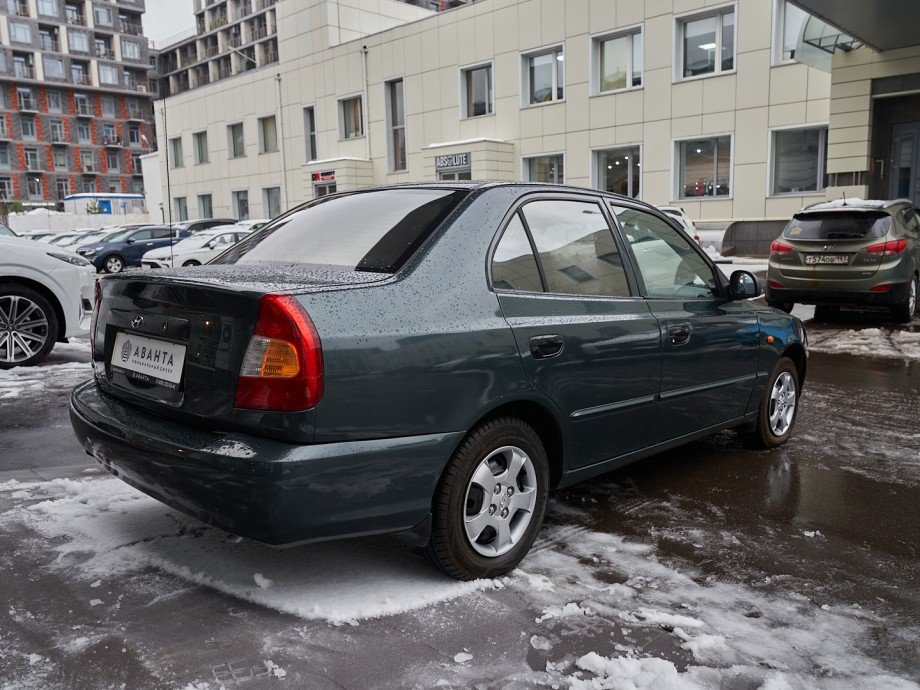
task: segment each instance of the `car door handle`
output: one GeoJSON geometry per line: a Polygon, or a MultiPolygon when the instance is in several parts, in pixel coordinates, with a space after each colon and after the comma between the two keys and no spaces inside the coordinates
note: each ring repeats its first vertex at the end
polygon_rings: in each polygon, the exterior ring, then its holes
{"type": "Polygon", "coordinates": [[[154,243],[153,242],[149,242],[148,241],[147,246],[153,246],[154,243]]]}
{"type": "Polygon", "coordinates": [[[563,339],[561,335],[544,335],[534,336],[530,338],[530,348],[532,356],[536,359],[545,359],[554,357],[560,354],[563,349],[563,339]]]}
{"type": "Polygon", "coordinates": [[[692,328],[690,323],[682,323],[680,324],[674,324],[667,327],[668,334],[671,344],[677,346],[685,344],[690,340],[692,332],[692,328]]]}

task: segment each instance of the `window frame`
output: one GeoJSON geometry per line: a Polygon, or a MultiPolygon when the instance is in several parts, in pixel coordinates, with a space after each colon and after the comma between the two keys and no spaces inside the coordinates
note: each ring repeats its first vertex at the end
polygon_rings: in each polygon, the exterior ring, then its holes
{"type": "Polygon", "coordinates": [[[213,195],[209,193],[197,195],[197,203],[198,219],[210,219],[214,217],[213,213],[213,195]],[[205,210],[202,202],[206,198],[208,207],[207,212],[210,215],[205,215],[205,210]]]}
{"type": "Polygon", "coordinates": [[[234,216],[239,220],[248,220],[251,216],[251,208],[248,188],[246,189],[235,189],[231,190],[231,206],[234,216]],[[239,194],[246,194],[246,213],[244,218],[239,206],[239,194]]]}
{"type": "Polygon", "coordinates": [[[174,209],[178,222],[183,222],[188,220],[188,211],[187,196],[173,197],[174,209]]]}
{"type": "MultiPolygon", "coordinates": [[[[493,237],[487,252],[486,265],[487,288],[495,294],[514,295],[567,300],[577,299],[594,301],[601,300],[611,301],[638,300],[645,299],[640,293],[632,255],[626,253],[626,243],[614,215],[608,205],[616,201],[602,194],[593,194],[589,192],[542,192],[528,193],[515,200],[504,216],[498,230],[493,237]],[[542,263],[525,216],[521,213],[519,217],[524,227],[544,290],[540,292],[495,288],[493,279],[492,270],[495,253],[508,227],[515,217],[526,205],[536,201],[561,201],[590,202],[599,205],[619,254],[624,257],[623,268],[630,294],[626,296],[600,295],[589,295],[549,292],[542,263]]],[[[627,204],[642,210],[645,209],[634,204],[627,204]]]]}
{"type": "Polygon", "coordinates": [[[488,60],[459,67],[459,101],[461,108],[460,119],[472,119],[488,117],[495,115],[495,75],[494,60],[488,60]],[[488,107],[488,111],[480,115],[470,114],[470,103],[468,100],[469,90],[468,81],[472,72],[485,68],[488,68],[489,72],[488,107]]]}
{"type": "Polygon", "coordinates": [[[179,169],[184,168],[184,153],[183,138],[180,134],[180,136],[170,138],[168,141],[170,160],[170,169],[179,169]]]}
{"type": "Polygon", "coordinates": [[[387,132],[387,149],[388,173],[403,173],[408,171],[407,115],[406,110],[405,81],[403,77],[398,77],[384,82],[385,121],[387,132]],[[393,122],[393,111],[394,101],[396,97],[397,85],[401,85],[401,104],[403,121],[400,125],[393,122]],[[402,130],[403,158],[404,168],[397,167],[396,134],[397,130],[402,130]]]}
{"type": "Polygon", "coordinates": [[[305,144],[306,162],[309,163],[318,159],[317,131],[316,118],[316,109],[314,103],[303,107],[304,134],[305,144]]]}
{"type": "MultiPolygon", "coordinates": [[[[785,12],[787,0],[773,0],[772,5],[771,60],[771,66],[778,66],[794,64],[798,61],[793,58],[783,58],[785,34],[785,12]]],[[[806,10],[800,10],[807,14],[806,10]]]]}
{"type": "Polygon", "coordinates": [[[565,42],[550,45],[520,53],[521,83],[521,108],[540,107],[565,102],[567,91],[566,87],[565,52],[565,42]],[[552,74],[552,88],[551,92],[553,97],[549,100],[540,102],[531,101],[530,60],[546,55],[556,55],[557,53],[561,54],[563,59],[554,58],[552,74]],[[560,86],[558,82],[559,70],[556,61],[563,62],[562,96],[557,98],[558,91],[560,86]]]}
{"type": "Polygon", "coordinates": [[[521,178],[524,182],[538,184],[555,184],[564,185],[565,183],[567,164],[565,151],[558,151],[556,152],[542,153],[531,155],[521,156],[522,163],[521,170],[522,173],[521,178]],[[563,165],[562,181],[547,183],[539,181],[530,180],[530,161],[539,158],[557,157],[561,157],[563,165]]]}
{"type": "Polygon", "coordinates": [[[344,96],[337,99],[337,106],[339,125],[339,142],[350,141],[364,138],[366,135],[366,124],[364,121],[364,102],[363,93],[360,92],[344,96]],[[345,103],[356,99],[359,103],[357,111],[359,115],[361,126],[360,133],[353,136],[346,136],[345,103]]]}
{"type": "Polygon", "coordinates": [[[201,165],[210,163],[210,150],[208,138],[208,129],[192,132],[194,165],[201,165]],[[202,156],[201,138],[202,134],[204,138],[204,155],[202,156]]]}
{"type": "Polygon", "coordinates": [[[644,22],[639,23],[592,35],[589,37],[590,61],[590,96],[601,96],[643,89],[645,85],[645,64],[644,57],[645,39],[644,22]],[[605,90],[601,90],[601,44],[606,41],[625,37],[628,41],[627,64],[627,86],[622,88],[605,90]],[[643,49],[643,59],[641,83],[637,85],[632,83],[634,70],[634,38],[637,34],[642,37],[643,49]]]}
{"type": "Polygon", "coordinates": [[[234,160],[241,159],[246,157],[246,148],[245,129],[243,121],[229,123],[226,125],[227,129],[228,145],[228,156],[230,160],[234,160]],[[237,126],[241,127],[241,153],[237,155],[235,152],[235,142],[233,134],[233,128],[237,126]]]}
{"type": "Polygon", "coordinates": [[[629,197],[641,201],[643,191],[641,166],[644,155],[644,143],[640,141],[631,143],[606,145],[590,148],[591,162],[591,174],[590,178],[592,187],[604,193],[612,194],[615,192],[610,192],[600,187],[601,183],[600,155],[607,152],[638,149],[639,157],[638,167],[640,168],[639,178],[639,195],[629,197]]]}
{"type": "Polygon", "coordinates": [[[826,193],[826,187],[822,186],[827,173],[827,161],[829,126],[829,122],[819,122],[799,125],[792,125],[769,128],[768,137],[766,194],[767,198],[774,197],[783,198],[803,196],[819,196],[824,197],[826,193]],[[776,154],[776,134],[786,132],[808,131],[819,130],[819,147],[823,148],[824,154],[823,160],[819,155],[818,161],[817,182],[817,189],[812,191],[788,192],[778,192],[774,191],[775,177],[775,166],[778,161],[776,154]]]}
{"type": "Polygon", "coordinates": [[[738,5],[737,0],[701,9],[697,9],[674,15],[674,26],[673,83],[710,78],[737,73],[739,36],[738,5]],[[684,40],[686,24],[697,20],[701,20],[716,16],[720,17],[719,28],[716,38],[716,45],[714,49],[716,53],[715,68],[713,72],[688,76],[684,76],[685,69],[684,58],[684,40]],[[726,71],[721,68],[721,53],[724,31],[721,16],[730,13],[734,13],[733,67],[726,71]]]}
{"type": "Polygon", "coordinates": [[[674,203],[691,201],[692,202],[701,202],[733,200],[734,194],[734,163],[735,157],[734,132],[719,132],[721,133],[703,134],[670,139],[672,152],[670,202],[674,203]],[[710,195],[690,197],[680,196],[680,163],[679,146],[681,142],[700,140],[715,140],[723,137],[728,137],[730,150],[729,163],[729,193],[725,195],[710,195]]]}
{"type": "Polygon", "coordinates": [[[278,123],[275,113],[257,118],[257,127],[259,139],[259,154],[270,154],[279,152],[278,123]],[[268,120],[272,120],[274,124],[274,148],[271,149],[267,148],[267,138],[265,135],[265,125],[268,120]]]}

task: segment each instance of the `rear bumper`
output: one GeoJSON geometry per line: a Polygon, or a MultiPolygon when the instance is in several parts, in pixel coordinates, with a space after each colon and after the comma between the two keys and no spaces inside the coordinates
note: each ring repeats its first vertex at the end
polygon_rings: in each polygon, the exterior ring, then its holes
{"type": "Polygon", "coordinates": [[[463,432],[355,442],[297,445],[249,435],[206,431],[166,421],[102,393],[92,380],[75,388],[71,398],[70,414],[73,428],[83,447],[114,475],[165,504],[226,531],[273,545],[285,545],[329,538],[408,530],[427,519],[436,482],[463,432]]]}
{"type": "Polygon", "coordinates": [[[792,288],[775,288],[768,285],[765,292],[767,302],[786,303],[792,302],[797,303],[822,305],[887,308],[897,305],[906,299],[909,288],[909,282],[894,286],[888,292],[792,288]]]}

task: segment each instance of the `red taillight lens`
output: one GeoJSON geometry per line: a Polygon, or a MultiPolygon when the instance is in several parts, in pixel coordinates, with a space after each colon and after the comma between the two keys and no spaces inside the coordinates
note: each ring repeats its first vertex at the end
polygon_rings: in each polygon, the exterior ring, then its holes
{"type": "Polygon", "coordinates": [[[869,253],[881,256],[892,256],[900,254],[907,248],[908,240],[903,239],[892,240],[872,245],[865,249],[869,253]]]}
{"type": "Polygon", "coordinates": [[[768,281],[768,286],[772,288],[778,289],[782,289],[782,284],[777,281],[773,280],[769,280],[771,281],[768,281]]]}
{"type": "Polygon", "coordinates": [[[295,298],[289,295],[265,295],[260,299],[257,325],[244,357],[237,386],[235,407],[240,408],[279,411],[305,410],[316,405],[323,395],[324,373],[321,341],[313,322],[295,298]]]}
{"type": "Polygon", "coordinates": [[[890,284],[879,285],[875,286],[870,289],[871,292],[889,292],[893,286],[890,284]]]}
{"type": "Polygon", "coordinates": [[[98,278],[96,278],[94,286],[94,297],[93,312],[91,316],[91,322],[90,333],[91,345],[95,340],[96,326],[101,306],[102,292],[98,278]]]}
{"type": "Polygon", "coordinates": [[[786,255],[793,251],[793,247],[789,245],[779,241],[774,241],[771,245],[770,250],[771,254],[780,255],[786,255]]]}

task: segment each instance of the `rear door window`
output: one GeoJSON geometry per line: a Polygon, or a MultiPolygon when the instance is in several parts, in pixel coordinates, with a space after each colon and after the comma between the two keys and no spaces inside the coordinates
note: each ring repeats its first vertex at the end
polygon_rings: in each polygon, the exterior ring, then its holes
{"type": "Polygon", "coordinates": [[[517,212],[506,227],[493,258],[492,269],[493,287],[500,290],[510,290],[536,292],[543,292],[543,286],[538,268],[528,236],[517,212]]]}
{"type": "Polygon", "coordinates": [[[783,233],[783,237],[792,240],[857,240],[882,237],[888,233],[891,223],[891,217],[885,212],[829,212],[827,213],[810,213],[793,216],[783,233]]]}
{"type": "Polygon", "coordinates": [[[552,293],[595,296],[630,296],[629,288],[620,254],[610,228],[599,204],[592,202],[547,199],[530,202],[523,206],[521,211],[536,248],[545,279],[547,291],[552,293]]]}
{"type": "Polygon", "coordinates": [[[356,193],[324,198],[280,218],[258,234],[249,236],[219,258],[216,263],[260,264],[276,266],[305,265],[329,265],[359,271],[396,273],[467,194],[467,190],[432,188],[399,188],[356,193]]]}
{"type": "Polygon", "coordinates": [[[148,240],[152,238],[152,230],[147,229],[137,231],[130,236],[131,239],[138,241],[148,240]]]}

